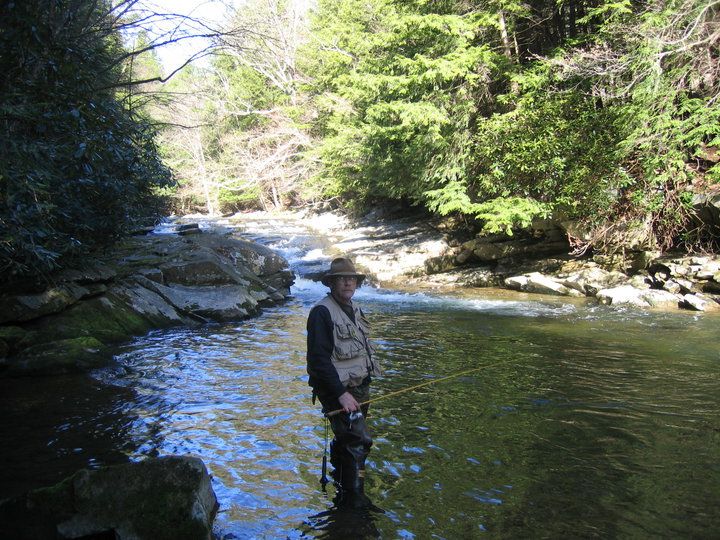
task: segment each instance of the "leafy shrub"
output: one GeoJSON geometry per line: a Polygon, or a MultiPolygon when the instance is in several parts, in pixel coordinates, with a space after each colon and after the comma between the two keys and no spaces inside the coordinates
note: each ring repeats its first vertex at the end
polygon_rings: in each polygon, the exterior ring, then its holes
{"type": "Polygon", "coordinates": [[[36,279],[61,266],[71,257],[108,243],[131,230],[139,221],[156,218],[162,210],[163,202],[156,189],[171,182],[171,174],[158,158],[152,130],[124,107],[117,94],[124,81],[122,68],[125,55],[113,19],[111,3],[80,0],[28,0],[21,2],[4,2],[0,8],[0,68],[4,76],[0,80],[0,114],[3,126],[0,143],[0,272],[5,282],[20,278],[36,279]]]}

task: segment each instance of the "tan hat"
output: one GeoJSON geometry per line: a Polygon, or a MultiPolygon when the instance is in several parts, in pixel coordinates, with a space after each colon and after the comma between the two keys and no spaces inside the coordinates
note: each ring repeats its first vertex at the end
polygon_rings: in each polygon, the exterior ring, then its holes
{"type": "Polygon", "coordinates": [[[333,277],[340,276],[356,276],[358,286],[361,285],[366,276],[364,274],[358,273],[352,261],[347,258],[339,257],[341,258],[336,258],[331,262],[330,269],[321,279],[321,282],[325,285],[329,287],[333,277]]]}

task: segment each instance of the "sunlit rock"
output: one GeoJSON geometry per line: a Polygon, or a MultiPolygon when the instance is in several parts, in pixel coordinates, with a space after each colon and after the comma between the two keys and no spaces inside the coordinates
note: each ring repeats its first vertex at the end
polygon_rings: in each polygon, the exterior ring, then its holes
{"type": "Polygon", "coordinates": [[[679,295],[673,293],[665,290],[658,290],[652,289],[643,292],[642,297],[650,306],[658,308],[677,308],[681,299],[679,295]]]}
{"type": "Polygon", "coordinates": [[[555,280],[539,273],[532,273],[527,276],[527,282],[523,290],[533,293],[563,296],[583,296],[583,294],[573,289],[567,287],[555,280]]]}
{"type": "Polygon", "coordinates": [[[685,294],[682,298],[680,306],[693,311],[716,311],[720,310],[720,304],[719,304],[711,298],[700,293],[694,294],[685,294]]]}
{"type": "Polygon", "coordinates": [[[575,272],[574,272],[561,279],[561,283],[565,286],[588,296],[595,296],[599,290],[610,288],[624,282],[628,279],[626,275],[620,272],[614,271],[608,271],[596,266],[590,266],[575,272]]]}
{"type": "MultiPolygon", "coordinates": [[[[186,238],[168,234],[130,238],[118,243],[100,268],[112,267],[112,271],[63,272],[64,279],[74,276],[85,283],[67,282],[37,294],[6,296],[0,302],[4,307],[0,316],[0,322],[17,322],[25,333],[21,339],[4,340],[7,359],[0,368],[4,374],[49,374],[95,367],[104,355],[92,353],[80,342],[86,338],[107,346],[135,335],[141,335],[152,329],[217,321],[241,320],[259,312],[260,308],[285,300],[294,277],[285,260],[268,248],[249,241],[211,232],[186,238]],[[60,344],[56,346],[36,347],[50,343],[60,344]],[[102,279],[102,282],[86,282],[90,279],[102,279]]],[[[97,269],[98,263],[88,263],[97,269]]]]}
{"type": "Polygon", "coordinates": [[[639,307],[650,307],[649,302],[645,299],[642,291],[630,285],[622,285],[620,286],[601,290],[595,295],[599,302],[606,305],[629,305],[639,307]]]}
{"type": "Polygon", "coordinates": [[[520,291],[524,290],[528,282],[528,276],[513,276],[505,279],[504,282],[505,286],[510,289],[520,291]]]}

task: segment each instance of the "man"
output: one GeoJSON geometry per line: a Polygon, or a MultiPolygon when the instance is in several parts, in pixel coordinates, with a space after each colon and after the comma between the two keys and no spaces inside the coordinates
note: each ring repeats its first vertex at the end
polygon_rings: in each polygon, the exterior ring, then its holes
{"type": "Polygon", "coordinates": [[[309,384],[313,389],[313,400],[318,396],[324,412],[343,411],[330,417],[334,438],[331,444],[331,463],[334,468],[332,476],[340,487],[343,499],[354,502],[364,501],[364,483],[365,461],[373,442],[366,423],[368,409],[369,387],[372,377],[381,374],[369,340],[369,324],[361,309],[352,302],[352,297],[366,276],[357,272],[351,260],[347,258],[337,258],[332,261],[329,271],[322,278],[322,283],[330,288],[330,293],[313,307],[307,320],[307,369],[309,376],[309,384]]]}

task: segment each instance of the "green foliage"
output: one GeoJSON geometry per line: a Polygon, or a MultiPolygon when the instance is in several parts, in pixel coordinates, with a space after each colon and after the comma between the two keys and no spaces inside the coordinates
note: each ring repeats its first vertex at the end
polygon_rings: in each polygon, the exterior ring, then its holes
{"type": "Polygon", "coordinates": [[[436,12],[436,6],[422,5],[422,12],[414,12],[411,4],[388,2],[358,3],[348,10],[346,2],[321,2],[316,25],[320,38],[306,53],[311,60],[305,67],[315,78],[315,86],[311,88],[320,117],[315,127],[322,140],[317,154],[324,166],[320,174],[328,180],[327,195],[340,195],[367,202],[380,198],[404,199],[419,203],[425,200],[427,191],[440,188],[450,174],[464,176],[467,171],[450,164],[458,153],[465,153],[472,116],[476,113],[473,95],[486,89],[487,74],[499,59],[488,47],[475,45],[478,17],[436,12]],[[327,79],[321,71],[330,66],[335,76],[327,79]]]}
{"type": "Polygon", "coordinates": [[[116,89],[122,80],[123,49],[107,15],[108,2],[57,0],[49,2],[29,0],[25,2],[5,2],[0,9],[0,68],[4,74],[0,82],[0,115],[4,124],[0,146],[0,189],[2,193],[0,212],[0,271],[6,281],[21,277],[36,278],[61,265],[65,258],[107,243],[137,225],[138,221],[159,215],[162,201],[154,190],[170,181],[170,174],[158,158],[151,128],[131,116],[116,97],[116,89]]]}
{"type": "Polygon", "coordinates": [[[305,89],[312,94],[317,117],[311,128],[320,142],[313,156],[322,165],[309,184],[328,197],[339,197],[356,205],[367,205],[378,199],[398,199],[423,204],[439,214],[460,213],[483,220],[486,230],[507,230],[528,225],[533,217],[556,214],[597,225],[620,218],[650,224],[656,243],[667,248],[680,242],[690,214],[691,187],[720,181],[720,167],[702,156],[720,147],[720,85],[717,78],[717,34],[712,22],[718,11],[701,0],[643,4],[622,1],[521,3],[510,0],[470,6],[466,2],[373,0],[369,2],[328,0],[318,2],[311,43],[305,51],[301,67],[312,79],[305,89]]]}
{"type": "Polygon", "coordinates": [[[194,188],[191,203],[224,210],[330,199],[361,210],[385,199],[419,205],[439,214],[459,213],[481,221],[487,231],[509,231],[528,226],[533,218],[552,215],[577,220],[602,232],[610,222],[639,223],[648,230],[649,244],[671,247],[687,241],[693,191],[720,181],[720,168],[712,157],[720,146],[720,89],[717,74],[717,8],[702,0],[635,3],[623,0],[532,0],[493,0],[482,4],[456,0],[319,0],[312,14],[310,36],[297,32],[289,2],[252,0],[237,10],[233,20],[255,30],[232,38],[231,55],[217,58],[210,71],[195,73],[190,95],[205,94],[187,108],[194,123],[202,125],[191,140],[177,136],[170,160],[194,188]]]}

